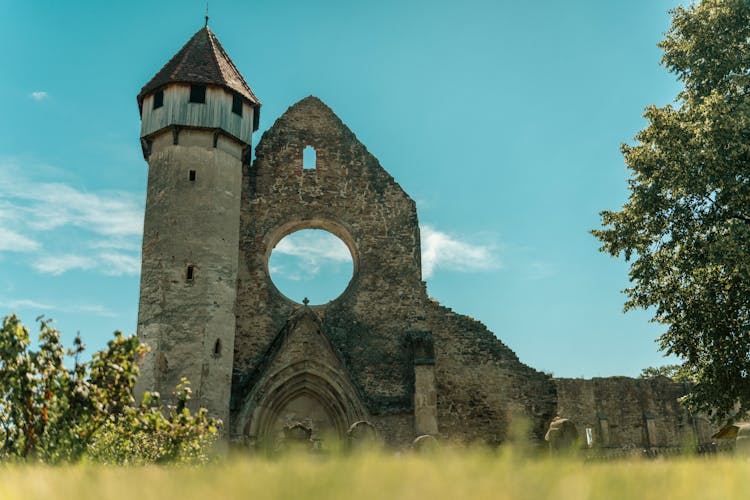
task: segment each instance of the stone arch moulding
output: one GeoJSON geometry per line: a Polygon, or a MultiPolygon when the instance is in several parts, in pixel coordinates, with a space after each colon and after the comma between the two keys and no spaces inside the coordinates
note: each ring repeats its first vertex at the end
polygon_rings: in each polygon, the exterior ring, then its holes
{"type": "Polygon", "coordinates": [[[236,423],[238,433],[254,442],[263,443],[270,435],[272,427],[280,412],[288,402],[302,395],[306,395],[316,400],[325,410],[339,435],[343,438],[352,423],[370,418],[368,413],[354,389],[338,370],[326,364],[311,359],[295,363],[273,373],[255,387],[243,402],[236,423]]]}
{"type": "Polygon", "coordinates": [[[358,277],[359,263],[359,251],[351,231],[347,226],[336,217],[328,214],[318,214],[305,218],[298,218],[278,224],[271,230],[267,232],[263,240],[265,248],[264,263],[264,269],[267,285],[278,297],[295,306],[301,305],[284,295],[276,286],[271,278],[269,267],[269,261],[273,250],[283,238],[297,231],[307,229],[318,229],[328,231],[341,240],[348,248],[352,258],[352,276],[344,291],[337,297],[329,302],[336,302],[349,293],[358,277]]]}

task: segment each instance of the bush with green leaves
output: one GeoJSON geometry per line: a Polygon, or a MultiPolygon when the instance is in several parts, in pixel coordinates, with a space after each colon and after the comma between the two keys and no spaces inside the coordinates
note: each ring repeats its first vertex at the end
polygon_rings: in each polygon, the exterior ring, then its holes
{"type": "Polygon", "coordinates": [[[221,422],[207,416],[204,408],[192,414],[186,405],[191,393],[188,382],[184,379],[175,392],[176,405],[163,406],[158,393],[146,393],[141,403],[136,406],[132,389],[138,376],[138,362],[148,349],[133,336],[127,338],[117,331],[105,350],[95,353],[90,361],[82,362],[80,358],[84,350],[80,337],[76,337],[72,349],[66,350],[61,343],[59,331],[42,318],[38,318],[40,329],[38,349],[32,350],[30,332],[14,314],[4,318],[0,335],[0,459],[54,463],[78,461],[86,458],[101,462],[123,464],[179,462],[204,462],[217,436],[221,422]],[[65,356],[72,356],[71,367],[65,365],[65,356]]]}

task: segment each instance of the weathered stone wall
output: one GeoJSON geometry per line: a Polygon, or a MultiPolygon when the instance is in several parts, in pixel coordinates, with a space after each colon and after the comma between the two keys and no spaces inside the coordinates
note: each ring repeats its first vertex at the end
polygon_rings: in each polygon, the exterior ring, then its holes
{"type": "Polygon", "coordinates": [[[207,130],[182,129],[176,138],[170,131],[150,138],[149,179],[144,233],[139,336],[153,347],[142,369],[137,392],[149,388],[168,394],[184,375],[193,382],[196,403],[229,422],[230,437],[238,442],[273,440],[289,419],[306,418],[340,434],[357,420],[368,419],[391,447],[406,447],[418,434],[431,433],[448,440],[500,444],[508,439],[515,423],[520,430],[529,424],[528,439],[539,444],[555,414],[572,420],[583,439],[591,427],[595,445],[610,449],[625,447],[667,448],[690,442],[708,443],[713,430],[705,419],[691,415],[676,401],[686,388],[667,379],[639,380],[620,377],[589,379],[554,379],[527,366],[483,324],[429,300],[421,274],[419,229],[415,203],[329,108],[311,96],[292,106],[262,137],[253,166],[242,166],[243,145],[207,130]],[[269,278],[268,261],[272,249],[287,234],[305,228],[326,229],[341,238],[353,254],[354,275],[344,294],[326,305],[304,306],[280,293],[269,278]],[[302,169],[302,150],[309,145],[317,149],[316,169],[302,169]],[[194,266],[194,279],[186,280],[186,266],[194,266]],[[196,170],[196,180],[190,181],[188,171],[196,170]]]}
{"type": "Polygon", "coordinates": [[[168,132],[155,138],[149,160],[148,187],[144,225],[138,331],[140,339],[152,347],[142,367],[136,390],[138,395],[147,390],[158,390],[167,401],[182,377],[190,379],[194,393],[193,406],[204,406],[215,416],[227,420],[228,414],[235,326],[234,306],[236,289],[241,174],[240,145],[223,137],[214,149],[212,132],[184,129],[178,137],[179,144],[175,145],[172,133],[168,132]],[[193,266],[194,278],[188,281],[186,274],[188,265],[193,266]],[[190,169],[197,173],[193,182],[189,177],[190,169]]]}
{"type": "MultiPolygon", "coordinates": [[[[309,97],[292,106],[264,135],[257,149],[255,163],[244,171],[240,241],[240,255],[233,392],[233,415],[239,415],[242,402],[253,383],[248,379],[262,361],[273,338],[284,326],[297,304],[277,292],[268,274],[268,259],[274,246],[286,235],[301,228],[324,228],[341,238],[352,252],[355,273],[347,290],[335,301],[315,308],[323,318],[322,325],[338,356],[342,359],[376,426],[391,444],[409,443],[418,431],[414,418],[415,362],[408,331],[432,332],[435,353],[434,366],[438,427],[442,436],[460,440],[499,443],[506,437],[511,420],[520,416],[531,420],[535,437],[542,437],[546,423],[554,416],[554,386],[548,377],[520,363],[516,356],[481,324],[437,305],[428,299],[421,277],[419,229],[415,204],[331,110],[316,98],[309,97]],[[313,170],[302,169],[302,151],[308,144],[317,150],[317,167],[313,170]]],[[[424,411],[430,411],[430,390],[425,388],[424,411]]]]}
{"type": "Polygon", "coordinates": [[[434,336],[436,356],[436,376],[438,387],[438,418],[441,435],[455,439],[484,442],[495,445],[505,441],[512,425],[524,426],[531,425],[531,442],[540,443],[549,422],[554,417],[556,396],[554,384],[548,376],[521,363],[515,353],[506,346],[480,322],[429,301],[426,308],[426,324],[434,336]]]}
{"type": "Polygon", "coordinates": [[[624,377],[581,379],[554,379],[558,396],[558,414],[573,421],[582,437],[586,427],[591,428],[594,436],[594,445],[607,448],[638,447],[648,448],[677,447],[690,443],[706,444],[711,442],[712,427],[704,417],[691,415],[678,399],[688,391],[684,384],[674,382],[664,376],[651,379],[636,379],[624,377]]]}

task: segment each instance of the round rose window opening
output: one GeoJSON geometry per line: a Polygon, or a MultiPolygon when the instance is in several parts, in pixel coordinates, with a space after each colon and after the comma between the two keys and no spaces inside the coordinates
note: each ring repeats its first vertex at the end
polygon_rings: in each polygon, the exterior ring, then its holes
{"type": "Polygon", "coordinates": [[[324,304],[337,298],[345,291],[353,275],[353,260],[349,249],[343,241],[328,231],[319,229],[304,229],[291,233],[280,240],[271,252],[268,265],[270,276],[277,289],[290,300],[301,303],[307,298],[311,304],[317,305],[324,304]]]}

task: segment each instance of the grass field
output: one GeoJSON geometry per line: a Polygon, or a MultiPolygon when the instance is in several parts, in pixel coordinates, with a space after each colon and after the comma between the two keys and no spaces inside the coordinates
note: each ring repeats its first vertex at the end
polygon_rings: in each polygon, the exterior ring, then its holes
{"type": "Polygon", "coordinates": [[[277,460],[242,459],[201,467],[147,467],[117,468],[83,464],[63,467],[8,465],[0,467],[0,499],[96,499],[161,500],[173,498],[218,500],[227,498],[262,499],[512,499],[717,499],[750,498],[750,462],[743,459],[721,458],[693,458],[666,460],[642,460],[587,463],[578,460],[524,459],[479,452],[445,453],[428,457],[412,455],[365,455],[324,459],[306,456],[292,456],[277,460]]]}

